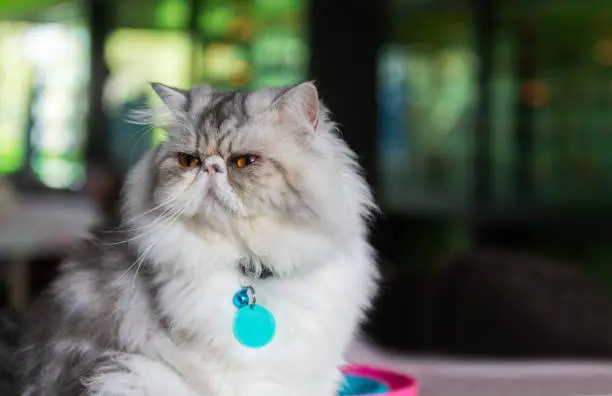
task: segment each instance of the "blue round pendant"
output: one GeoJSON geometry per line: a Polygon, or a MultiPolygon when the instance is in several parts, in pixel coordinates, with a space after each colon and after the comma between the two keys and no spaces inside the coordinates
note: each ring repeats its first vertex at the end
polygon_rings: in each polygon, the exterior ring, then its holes
{"type": "Polygon", "coordinates": [[[259,305],[253,304],[242,308],[238,310],[234,318],[233,331],[236,338],[242,345],[252,348],[259,348],[268,344],[273,338],[275,334],[276,325],[274,316],[269,310],[259,305]]]}

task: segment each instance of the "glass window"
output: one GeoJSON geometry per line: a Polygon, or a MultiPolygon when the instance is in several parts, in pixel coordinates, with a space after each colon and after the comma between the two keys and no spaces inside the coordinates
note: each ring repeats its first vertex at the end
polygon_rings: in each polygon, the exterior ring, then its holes
{"type": "Polygon", "coordinates": [[[241,1],[217,0],[207,2],[201,14],[199,27],[204,43],[199,61],[201,62],[199,80],[222,89],[253,88],[264,86],[277,86],[294,84],[306,78],[308,59],[308,49],[306,35],[306,0],[245,0],[241,1]]]}
{"type": "Polygon", "coordinates": [[[83,26],[75,26],[56,24],[44,24],[31,27],[24,36],[23,47],[33,67],[32,117],[31,132],[32,168],[42,183],[53,188],[63,188],[78,189],[84,181],[84,163],[83,158],[86,135],[87,98],[89,78],[89,38],[87,29],[83,26]]]}
{"type": "Polygon", "coordinates": [[[394,210],[405,210],[411,207],[441,209],[465,204],[470,183],[470,160],[472,140],[473,116],[476,97],[476,79],[477,61],[472,37],[473,31],[471,11],[467,8],[449,7],[443,3],[426,5],[395,2],[390,13],[390,40],[381,51],[379,57],[379,90],[380,176],[383,205],[394,210]]]}
{"type": "Polygon", "coordinates": [[[81,9],[77,3],[66,3],[59,6],[44,9],[33,19],[13,22],[9,21],[0,22],[0,113],[0,173],[11,173],[28,167],[35,178],[45,186],[57,189],[77,189],[84,183],[84,147],[86,140],[86,124],[88,105],[89,63],[89,32],[82,18],[81,9]]]}
{"type": "Polygon", "coordinates": [[[29,99],[33,81],[33,68],[22,48],[22,41],[31,24],[24,22],[1,21],[0,26],[0,88],[0,139],[0,174],[12,173],[22,168],[26,155],[29,99]]]}
{"type": "Polygon", "coordinates": [[[612,114],[609,110],[612,106],[612,19],[602,2],[590,0],[568,5],[538,1],[531,4],[528,8],[517,10],[514,4],[508,1],[500,2],[500,20],[496,41],[496,58],[493,82],[493,106],[492,121],[494,180],[497,200],[519,204],[527,202],[537,205],[606,205],[612,197],[612,114]]]}

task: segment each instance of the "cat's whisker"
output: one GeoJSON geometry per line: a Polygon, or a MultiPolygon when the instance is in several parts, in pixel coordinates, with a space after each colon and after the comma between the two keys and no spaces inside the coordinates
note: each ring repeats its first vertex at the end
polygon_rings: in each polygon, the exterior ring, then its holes
{"type": "MultiPolygon", "coordinates": [[[[109,243],[100,243],[97,245],[106,246],[114,246],[123,244],[131,242],[141,238],[157,230],[164,225],[164,221],[162,221],[157,224],[151,224],[146,226],[147,229],[141,233],[137,235],[122,241],[115,242],[109,243]],[[151,226],[154,225],[154,227],[151,226]]],[[[171,213],[167,216],[160,216],[160,219],[167,220],[174,217],[177,213],[179,216],[183,213],[180,209],[176,209],[172,208],[172,209],[164,213],[171,213]]]]}
{"type": "Polygon", "coordinates": [[[185,212],[185,208],[173,208],[163,213],[165,214],[170,213],[166,216],[159,216],[155,221],[145,227],[150,228],[141,235],[138,235],[130,240],[128,242],[155,231],[164,225],[170,226],[174,224],[183,214],[185,212]]]}
{"type": "MultiPolygon", "coordinates": [[[[139,255],[135,262],[130,265],[126,271],[118,278],[119,280],[129,272],[133,267],[137,265],[137,268],[135,272],[133,282],[133,287],[135,284],[136,277],[141,265],[144,261],[146,255],[155,245],[152,241],[147,248],[139,255]]],[[[185,211],[184,207],[181,211],[181,209],[176,210],[176,212],[168,216],[164,220],[170,221],[169,225],[174,224],[183,213],[185,211]]],[[[161,215],[156,221],[158,221],[162,219],[161,215]]]]}
{"type": "Polygon", "coordinates": [[[157,227],[154,228],[156,229],[163,225],[164,225],[165,222],[167,226],[170,227],[175,224],[178,219],[183,215],[186,209],[184,208],[179,208],[172,214],[163,219],[163,223],[162,221],[157,227]]]}
{"type": "MultiPolygon", "coordinates": [[[[128,268],[118,279],[119,280],[129,272],[133,267],[137,265],[136,271],[134,275],[133,286],[134,286],[137,274],[141,266],[144,261],[146,255],[155,245],[152,241],[147,248],[140,254],[135,262],[131,264],[128,268]]],[[[174,213],[164,218],[161,215],[156,221],[164,220],[169,222],[168,226],[174,224],[183,213],[186,210],[184,209],[176,209],[174,213]]],[[[121,243],[125,243],[129,241],[125,241],[121,243]]]]}
{"type": "Polygon", "coordinates": [[[153,130],[153,128],[149,125],[144,125],[134,134],[136,135],[140,134],[133,146],[131,150],[128,158],[130,163],[132,162],[134,151],[139,143],[143,138],[143,137],[148,136],[148,132],[153,130]]]}
{"type": "MultiPolygon", "coordinates": [[[[146,255],[155,245],[152,241],[147,248],[142,252],[134,263],[129,267],[119,279],[123,277],[133,266],[137,264],[137,265],[132,282],[132,289],[135,287],[136,279],[141,266],[144,262],[146,255]]],[[[168,225],[170,226],[174,224],[183,213],[186,210],[184,209],[179,211],[175,214],[173,218],[168,225]]]]}
{"type": "Polygon", "coordinates": [[[147,210],[140,214],[124,221],[126,222],[124,223],[128,224],[132,223],[137,220],[156,210],[160,209],[160,208],[165,206],[176,201],[177,201],[177,199],[173,197],[162,203],[152,208],[147,210]]]}
{"type": "Polygon", "coordinates": [[[155,244],[152,241],[149,246],[140,254],[135,263],[137,262],[138,264],[136,268],[132,282],[132,289],[135,289],[136,279],[139,271],[146,258],[146,254],[153,248],[155,244]]]}
{"type": "Polygon", "coordinates": [[[163,220],[166,214],[170,214],[176,209],[172,208],[167,208],[154,220],[152,222],[134,228],[118,230],[114,233],[128,232],[132,232],[137,231],[144,230],[156,224],[162,220],[163,220]]]}
{"type": "Polygon", "coordinates": [[[174,225],[179,218],[183,215],[186,209],[187,208],[183,208],[168,224],[168,226],[170,226],[174,225]]]}
{"type": "Polygon", "coordinates": [[[135,261],[117,278],[117,281],[121,280],[134,266],[139,265],[139,261],[141,264],[145,257],[148,252],[154,245],[152,242],[143,252],[141,252],[135,261]]]}
{"type": "Polygon", "coordinates": [[[124,224],[121,225],[112,230],[106,230],[102,232],[107,233],[112,233],[124,231],[131,231],[129,230],[123,230],[120,228],[124,225],[130,224],[139,219],[167,205],[176,201],[176,198],[170,198],[169,200],[149,209],[142,213],[130,219],[124,220],[124,224]]]}

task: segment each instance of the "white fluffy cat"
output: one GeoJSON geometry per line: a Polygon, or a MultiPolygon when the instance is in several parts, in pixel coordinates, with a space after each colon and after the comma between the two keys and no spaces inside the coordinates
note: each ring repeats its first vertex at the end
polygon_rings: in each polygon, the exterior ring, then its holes
{"type": "Polygon", "coordinates": [[[59,278],[34,310],[23,350],[23,395],[186,396],[333,396],[338,389],[344,350],[354,336],[376,289],[377,272],[372,249],[367,241],[369,216],[375,205],[352,152],[341,139],[320,102],[314,84],[306,82],[293,87],[251,91],[223,92],[200,86],[185,91],[157,84],[152,86],[172,113],[165,127],[169,138],[143,158],[131,173],[126,184],[121,232],[99,232],[66,263],[59,278]],[[271,311],[277,328],[271,342],[257,349],[240,343],[232,331],[237,309],[231,299],[245,284],[255,289],[257,304],[271,311]]]}

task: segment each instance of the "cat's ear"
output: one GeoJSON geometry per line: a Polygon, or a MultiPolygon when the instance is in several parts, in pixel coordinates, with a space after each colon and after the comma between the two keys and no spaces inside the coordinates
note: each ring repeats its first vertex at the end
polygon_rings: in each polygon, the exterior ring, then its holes
{"type": "Polygon", "coordinates": [[[188,91],[183,90],[164,85],[160,83],[154,82],[150,84],[152,88],[165,105],[173,112],[182,110],[185,106],[188,100],[188,91]]]}
{"type": "Polygon", "coordinates": [[[287,90],[278,100],[277,104],[280,112],[281,119],[286,120],[290,119],[299,122],[308,124],[315,131],[319,119],[320,109],[318,91],[313,82],[304,82],[287,90]]]}

